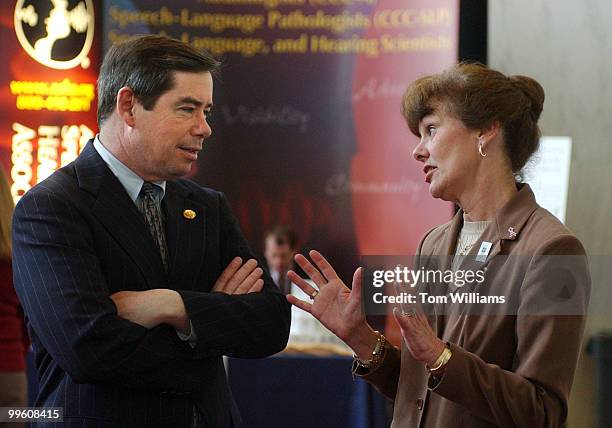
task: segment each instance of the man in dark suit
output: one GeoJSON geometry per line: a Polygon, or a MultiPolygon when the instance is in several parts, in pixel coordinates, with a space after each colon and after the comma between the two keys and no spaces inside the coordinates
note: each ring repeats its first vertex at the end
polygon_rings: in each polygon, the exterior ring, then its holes
{"type": "Polygon", "coordinates": [[[188,173],[211,130],[206,120],[212,106],[212,74],[219,65],[210,55],[179,42],[162,36],[142,36],[114,46],[106,55],[98,81],[100,135],[88,143],[79,157],[28,192],[17,205],[14,218],[14,284],[24,309],[36,357],[40,391],[35,405],[64,407],[64,426],[139,427],[239,426],[240,418],[226,380],[222,356],[260,358],[279,352],[287,343],[290,321],[290,307],[269,276],[258,267],[223,194],[180,178],[188,173]]]}

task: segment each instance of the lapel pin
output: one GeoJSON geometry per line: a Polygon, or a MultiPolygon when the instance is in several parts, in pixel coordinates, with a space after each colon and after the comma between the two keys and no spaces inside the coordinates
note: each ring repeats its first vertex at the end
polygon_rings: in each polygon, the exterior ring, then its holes
{"type": "Polygon", "coordinates": [[[510,239],[514,240],[516,238],[517,234],[514,229],[514,227],[509,227],[508,230],[509,235],[510,239]]]}
{"type": "Polygon", "coordinates": [[[186,210],[184,210],[183,213],[184,218],[191,220],[195,218],[196,216],[196,215],[195,211],[188,209],[186,210]]]}
{"type": "Polygon", "coordinates": [[[492,245],[492,243],[487,241],[482,241],[482,242],[476,257],[476,261],[478,261],[482,262],[486,261],[488,255],[491,249],[492,245]]]}

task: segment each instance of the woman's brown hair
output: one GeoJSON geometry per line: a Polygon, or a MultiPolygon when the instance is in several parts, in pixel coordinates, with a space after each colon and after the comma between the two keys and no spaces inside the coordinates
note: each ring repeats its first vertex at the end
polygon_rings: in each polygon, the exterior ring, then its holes
{"type": "Polygon", "coordinates": [[[2,167],[0,167],[0,259],[8,259],[10,260],[12,252],[11,237],[11,227],[14,204],[8,180],[2,167]]]}
{"type": "Polygon", "coordinates": [[[498,120],[502,128],[506,149],[514,173],[519,173],[539,145],[540,131],[537,123],[543,108],[545,95],[542,86],[532,78],[525,76],[508,76],[477,63],[460,63],[438,74],[427,76],[416,80],[406,91],[403,98],[401,111],[412,133],[420,137],[419,124],[422,118],[433,112],[435,108],[441,106],[447,112],[463,122],[465,126],[471,129],[485,128],[498,120]]]}

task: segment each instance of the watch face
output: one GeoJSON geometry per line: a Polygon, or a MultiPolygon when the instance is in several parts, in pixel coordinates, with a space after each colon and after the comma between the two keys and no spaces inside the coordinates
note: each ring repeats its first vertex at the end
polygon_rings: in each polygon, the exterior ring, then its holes
{"type": "Polygon", "coordinates": [[[371,366],[363,364],[355,355],[353,361],[352,365],[352,369],[353,377],[356,375],[361,376],[366,375],[369,371],[371,366]]]}

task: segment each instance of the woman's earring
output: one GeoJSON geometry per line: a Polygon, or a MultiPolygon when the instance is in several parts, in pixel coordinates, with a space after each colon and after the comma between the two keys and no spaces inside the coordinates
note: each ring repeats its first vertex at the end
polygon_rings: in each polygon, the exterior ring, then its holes
{"type": "Polygon", "coordinates": [[[487,155],[488,154],[483,151],[483,141],[481,140],[479,140],[478,150],[480,155],[483,157],[486,157],[487,155]]]}

